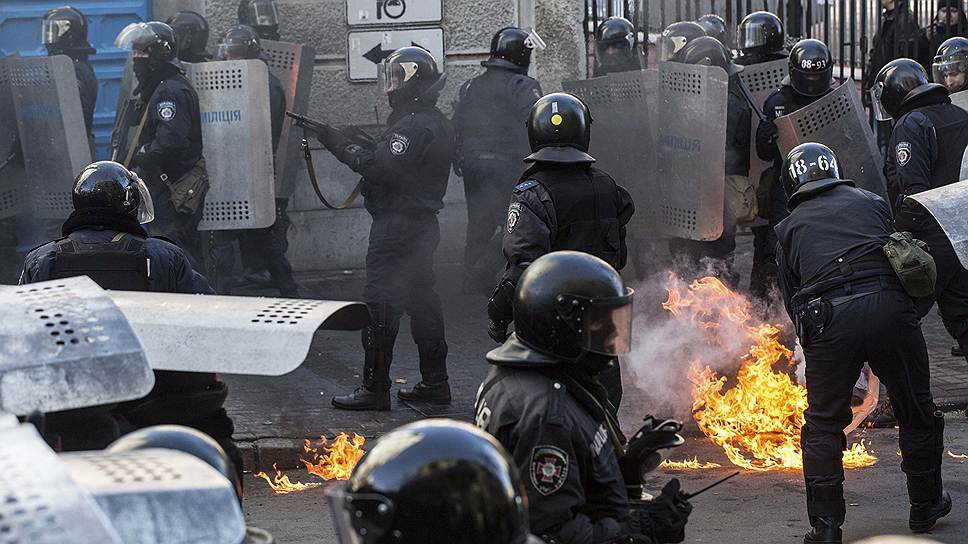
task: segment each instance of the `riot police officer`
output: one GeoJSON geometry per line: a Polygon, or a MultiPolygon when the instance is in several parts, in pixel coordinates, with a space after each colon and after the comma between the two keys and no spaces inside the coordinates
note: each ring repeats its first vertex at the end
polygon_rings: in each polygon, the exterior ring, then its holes
{"type": "Polygon", "coordinates": [[[685,45],[694,39],[701,37],[706,36],[705,30],[702,26],[695,22],[687,21],[681,21],[668,25],[662,32],[657,41],[657,55],[658,61],[668,61],[672,59],[674,55],[680,52],[685,45]]]}
{"type": "Polygon", "coordinates": [[[252,27],[257,33],[260,39],[278,41],[280,40],[279,25],[279,17],[275,0],[240,0],[238,7],[238,23],[252,27]]]}
{"type": "Polygon", "coordinates": [[[968,89],[968,39],[961,37],[952,37],[943,42],[937,51],[932,67],[933,71],[933,79],[935,83],[943,84],[948,90],[950,94],[968,89]]]}
{"type": "Polygon", "coordinates": [[[874,108],[879,120],[895,120],[884,168],[890,194],[895,195],[896,224],[899,230],[912,232],[914,236],[928,244],[937,265],[938,277],[934,295],[917,300],[916,308],[920,317],[926,316],[936,301],[947,332],[958,342],[963,354],[968,350],[968,272],[962,268],[946,235],[930,214],[911,203],[903,203],[904,197],[959,181],[963,155],[968,143],[968,112],[950,103],[948,90],[942,85],[930,83],[921,65],[910,59],[898,59],[887,64],[876,77],[871,91],[874,108]]]}
{"type": "Polygon", "coordinates": [[[466,423],[444,419],[430,419],[402,426],[381,437],[361,459],[347,482],[330,492],[333,518],[340,544],[379,544],[386,541],[385,535],[393,535],[393,541],[402,544],[468,543],[481,544],[541,544],[540,540],[528,534],[527,502],[521,480],[505,450],[493,437],[466,423]]]}
{"type": "MultiPolygon", "coordinates": [[[[244,230],[239,233],[239,244],[243,266],[247,270],[268,270],[272,286],[279,289],[281,296],[296,299],[299,295],[298,287],[293,278],[291,265],[285,255],[288,246],[287,233],[291,223],[287,214],[288,199],[276,199],[276,222],[268,228],[244,230]]],[[[236,25],[225,34],[218,50],[218,59],[223,60],[262,59],[262,51],[259,38],[254,29],[245,25],[236,25]]],[[[271,125],[272,147],[274,154],[279,144],[286,112],[286,94],[281,81],[269,71],[269,101],[271,125]]]]}
{"type": "Polygon", "coordinates": [[[622,17],[614,16],[606,19],[597,27],[595,35],[595,58],[594,77],[599,77],[614,72],[623,72],[643,69],[643,58],[638,46],[637,34],[634,27],[630,21],[622,17]]]}
{"type": "Polygon", "coordinates": [[[942,488],[941,471],[944,418],[932,400],[926,346],[911,298],[906,294],[883,249],[894,229],[890,206],[878,196],[840,178],[837,160],[828,147],[807,142],[789,152],[781,174],[791,214],[777,225],[779,280],[787,312],[794,322],[805,354],[808,405],[801,439],[808,512],[813,529],[803,538],[805,543],[841,543],[845,512],[842,457],[846,444],[843,430],[851,421],[851,391],[866,360],[887,388],[900,426],[899,443],[911,506],[909,527],[916,532],[926,531],[951,510],[951,498],[942,488]]]}
{"type": "Polygon", "coordinates": [[[784,28],[780,20],[776,15],[766,11],[757,11],[747,15],[738,26],[736,35],[737,57],[737,63],[746,66],[782,59],[786,57],[784,28]]]}
{"type": "Polygon", "coordinates": [[[156,210],[156,219],[150,231],[173,241],[200,262],[199,238],[197,228],[201,215],[202,204],[198,202],[194,210],[175,208],[171,186],[186,176],[196,176],[201,167],[202,151],[201,123],[198,96],[185,75],[176,58],[177,46],[172,28],[162,22],[132,23],[121,31],[116,41],[118,47],[133,50],[133,68],[137,83],[134,94],[138,96],[139,104],[134,121],[143,123],[132,165],[145,180],[151,192],[156,210]]]}
{"type": "Polygon", "coordinates": [[[609,401],[597,375],[619,355],[630,351],[633,292],[606,261],[577,251],[557,251],[539,257],[521,274],[513,299],[515,331],[502,346],[486,354],[492,366],[479,389],[475,408],[477,424],[508,448],[524,483],[529,502],[531,531],[548,541],[564,544],[623,541],[633,536],[657,542],[681,542],[691,507],[673,480],[647,508],[631,510],[619,458],[625,452],[625,440],[612,413],[606,408],[609,401]]]}
{"type": "MultiPolygon", "coordinates": [[[[86,275],[106,289],[163,292],[213,294],[206,279],[194,270],[185,253],[175,245],[161,239],[149,237],[143,226],[154,219],[153,200],[144,182],[135,174],[116,162],[104,161],[91,164],[82,171],[74,181],[72,195],[74,210],[62,227],[64,237],[34,249],[27,255],[21,277],[21,284],[86,275]]],[[[233,426],[223,407],[228,388],[214,374],[156,371],[154,390],[145,398],[124,403],[116,407],[102,407],[52,414],[46,421],[47,436],[64,450],[102,449],[123,432],[156,424],[173,423],[193,427],[215,438],[231,457],[241,471],[241,457],[231,438],[233,426]]]]}
{"type": "Polygon", "coordinates": [[[318,135],[320,142],[339,160],[363,176],[364,206],[372,218],[366,261],[367,276],[363,296],[369,308],[371,323],[363,332],[364,362],[363,385],[351,394],[333,397],[333,405],[340,409],[363,410],[386,410],[390,408],[389,371],[400,320],[404,312],[410,315],[412,336],[417,345],[422,379],[414,388],[397,391],[401,400],[448,404],[451,399],[446,368],[447,346],[440,298],[434,288],[434,256],[440,237],[437,215],[442,208],[454,151],[453,132],[450,123],[435,105],[445,81],[432,54],[419,47],[404,47],[393,52],[384,62],[384,84],[392,110],[383,133],[370,144],[364,145],[330,126],[318,135]]]}
{"type": "MultiPolygon", "coordinates": [[[[751,113],[751,107],[742,88],[743,84],[738,76],[743,68],[732,62],[731,54],[719,41],[706,35],[691,41],[673,57],[673,61],[691,64],[717,66],[725,70],[728,76],[727,114],[725,156],[725,175],[728,180],[727,189],[749,185],[751,113]]],[[[735,288],[739,281],[739,276],[733,267],[733,258],[736,246],[736,210],[728,204],[733,200],[727,197],[724,207],[723,233],[718,239],[706,242],[683,239],[670,239],[669,246],[671,253],[692,272],[698,269],[702,260],[709,259],[723,263],[719,274],[724,282],[735,288]]]]}
{"type": "Polygon", "coordinates": [[[695,21],[704,28],[707,36],[717,39],[727,50],[731,50],[732,43],[727,25],[724,19],[718,15],[714,14],[706,14],[695,21]]]}
{"type": "MultiPolygon", "coordinates": [[[[506,269],[488,304],[488,335],[499,343],[507,339],[507,329],[514,317],[513,295],[521,274],[540,256],[558,250],[581,250],[601,258],[620,271],[625,266],[627,257],[626,226],[635,212],[631,196],[606,173],[592,166],[595,159],[588,154],[592,119],[586,105],[577,97],[564,93],[552,93],[541,98],[530,111],[527,126],[532,153],[524,160],[532,164],[520,177],[511,196],[503,241],[506,269]]],[[[606,369],[605,380],[613,410],[617,411],[622,395],[621,377],[617,363],[606,369]]]]}
{"type": "Polygon", "coordinates": [[[81,101],[83,116],[88,135],[93,147],[93,117],[98,94],[98,82],[93,68],[88,60],[89,56],[97,52],[88,41],[88,21],[86,16],[76,8],[66,6],[49,10],[42,19],[43,41],[49,56],[66,55],[72,59],[81,101]]]}
{"type": "Polygon", "coordinates": [[[486,68],[484,73],[468,81],[461,87],[453,119],[457,140],[456,169],[463,178],[468,214],[464,258],[464,292],[477,292],[485,289],[499,267],[500,252],[495,234],[501,227],[507,194],[517,176],[521,159],[527,154],[527,134],[524,124],[531,107],[542,95],[540,84],[527,75],[535,45],[527,32],[515,27],[507,27],[498,31],[492,38],[490,58],[481,64],[486,68]]]}
{"type": "Polygon", "coordinates": [[[165,22],[174,30],[177,47],[178,59],[184,62],[193,63],[207,62],[212,59],[212,55],[208,53],[207,48],[210,30],[207,20],[201,15],[193,11],[178,11],[165,22]]]}
{"type": "Polygon", "coordinates": [[[754,252],[750,283],[750,292],[765,300],[776,283],[776,239],[773,227],[786,216],[786,200],[780,181],[783,158],[777,145],[777,128],[774,122],[776,118],[793,113],[821,98],[832,90],[832,59],[827,46],[818,40],[807,39],[799,41],[791,50],[789,57],[789,74],[783,81],[781,87],[773,92],[765,101],[762,109],[765,119],[761,120],[756,130],[756,151],[760,159],[772,163],[772,170],[759,181],[767,186],[759,188],[761,207],[766,208],[759,211],[760,216],[768,219],[769,225],[752,227],[754,238],[754,252]]]}

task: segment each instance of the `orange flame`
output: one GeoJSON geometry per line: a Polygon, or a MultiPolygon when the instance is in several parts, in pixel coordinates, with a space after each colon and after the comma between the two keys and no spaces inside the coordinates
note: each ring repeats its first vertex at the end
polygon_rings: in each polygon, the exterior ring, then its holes
{"type": "Polygon", "coordinates": [[[955,453],[948,449],[947,454],[948,456],[954,459],[960,460],[963,462],[964,460],[968,460],[968,455],[964,454],[955,453]]]}
{"type": "Polygon", "coordinates": [[[259,472],[254,476],[264,479],[268,484],[275,494],[287,494],[312,488],[321,486],[321,483],[313,483],[291,482],[288,475],[283,475],[281,469],[280,471],[274,463],[273,468],[276,472],[275,477],[271,478],[264,472],[259,472]]]}
{"type": "Polygon", "coordinates": [[[346,433],[341,433],[333,440],[332,445],[327,446],[327,439],[323,436],[317,441],[314,448],[308,438],[304,443],[304,449],[307,454],[312,454],[312,462],[300,459],[309,473],[325,480],[348,480],[357,463],[364,453],[362,446],[365,441],[364,437],[355,433],[351,440],[346,433]],[[319,453],[319,448],[324,450],[324,454],[319,453]]]}
{"type": "Polygon", "coordinates": [[[716,468],[721,468],[720,464],[713,462],[704,462],[700,461],[695,456],[691,459],[687,459],[679,461],[675,461],[667,459],[662,461],[659,468],[664,468],[670,470],[705,469],[716,468]]]}
{"type": "MultiPolygon", "coordinates": [[[[676,287],[668,288],[668,298],[662,306],[680,320],[688,320],[696,327],[705,330],[710,341],[716,344],[721,325],[729,322],[738,330],[744,330],[749,344],[748,352],[742,356],[735,384],[727,389],[727,376],[720,376],[701,360],[693,361],[688,375],[693,387],[693,415],[701,431],[724,450],[729,460],[737,466],[758,471],[801,468],[800,430],[804,423],[804,411],[807,406],[806,389],[792,380],[789,374],[773,369],[780,364],[790,365],[793,353],[779,341],[780,327],[754,321],[749,300],[731,290],[715,277],[705,277],[690,283],[684,294],[676,287]]],[[[844,467],[849,468],[871,466],[877,459],[868,452],[862,441],[844,452],[844,467]]],[[[670,284],[678,285],[677,277],[670,273],[670,284]]]]}

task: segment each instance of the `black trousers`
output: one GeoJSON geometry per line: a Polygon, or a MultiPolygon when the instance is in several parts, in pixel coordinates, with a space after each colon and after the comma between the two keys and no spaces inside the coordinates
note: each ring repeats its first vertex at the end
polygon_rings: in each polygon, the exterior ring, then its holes
{"type": "Polygon", "coordinates": [[[464,257],[465,281],[475,285],[479,283],[484,290],[493,286],[494,275],[502,269],[504,264],[501,247],[502,236],[495,235],[498,231],[503,232],[511,192],[522,168],[520,161],[512,162],[495,159],[488,160],[472,159],[465,159],[463,166],[463,177],[468,217],[464,257]]]}
{"type": "Polygon", "coordinates": [[[291,225],[291,221],[287,213],[288,199],[282,199],[276,198],[276,222],[268,228],[239,231],[239,242],[242,264],[245,269],[256,270],[264,269],[268,271],[275,287],[279,289],[282,297],[299,297],[298,288],[293,277],[291,265],[286,256],[288,248],[288,231],[291,225]]]}
{"type": "Polygon", "coordinates": [[[418,348],[422,378],[427,383],[438,383],[447,380],[446,363],[447,350],[441,301],[435,289],[434,258],[440,239],[439,225],[436,212],[420,210],[404,210],[373,214],[366,260],[366,281],[362,297],[368,306],[373,324],[364,333],[364,347],[368,350],[379,350],[384,353],[386,364],[378,364],[372,379],[372,386],[379,389],[389,389],[389,362],[401,319],[404,313],[410,316],[412,337],[418,348]],[[379,329],[378,338],[374,338],[374,329],[379,329]]]}
{"type": "MultiPolygon", "coordinates": [[[[808,403],[801,439],[808,514],[812,517],[823,516],[843,522],[845,514],[843,491],[844,474],[841,452],[847,447],[843,429],[852,421],[851,394],[865,360],[887,388],[899,426],[899,444],[903,459],[901,466],[907,477],[910,497],[913,502],[931,500],[940,494],[940,474],[943,421],[939,424],[931,392],[927,349],[912,301],[903,291],[893,288],[858,298],[834,307],[828,323],[821,334],[809,334],[804,346],[808,403]]],[[[847,293],[828,294],[832,299],[847,293]]],[[[866,290],[857,288],[855,294],[866,290]]]]}
{"type": "Polygon", "coordinates": [[[778,272],[775,253],[777,240],[773,226],[769,225],[752,227],[754,252],[750,280],[750,292],[755,296],[763,300],[767,299],[771,290],[777,285],[778,272]]]}

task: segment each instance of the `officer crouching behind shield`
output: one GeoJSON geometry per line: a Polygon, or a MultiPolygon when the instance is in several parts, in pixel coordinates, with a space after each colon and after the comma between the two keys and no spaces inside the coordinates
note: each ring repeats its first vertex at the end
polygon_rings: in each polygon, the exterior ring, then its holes
{"type": "Polygon", "coordinates": [[[334,397],[332,403],[336,408],[354,410],[390,410],[389,371],[400,320],[404,312],[410,315],[412,336],[417,346],[422,380],[413,389],[401,389],[398,393],[400,400],[450,404],[451,398],[446,367],[447,346],[440,298],[434,288],[434,254],[441,238],[437,215],[442,208],[454,151],[454,138],[450,123],[435,105],[445,80],[433,55],[419,47],[404,47],[391,54],[382,65],[383,79],[392,111],[382,134],[370,144],[363,144],[326,125],[317,135],[320,142],[339,160],[363,176],[364,206],[372,217],[366,261],[366,280],[363,297],[368,306],[372,323],[363,331],[364,362],[363,385],[353,393],[334,397]]]}
{"type": "Polygon", "coordinates": [[[882,198],[840,178],[837,160],[830,149],[820,144],[808,143],[795,147],[786,158],[781,175],[791,214],[776,226],[779,281],[788,315],[794,321],[805,356],[808,405],[801,439],[808,514],[813,528],[804,538],[805,543],[841,543],[845,512],[842,453],[847,444],[843,430],[851,422],[851,393],[865,360],[887,388],[899,426],[899,443],[911,507],[909,525],[913,532],[925,532],[951,510],[951,498],[942,488],[941,471],[944,419],[931,398],[927,350],[914,305],[883,249],[895,232],[890,206],[882,198]]]}
{"type": "Polygon", "coordinates": [[[160,21],[127,25],[117,37],[116,44],[119,48],[132,50],[133,70],[138,83],[133,94],[138,95],[138,106],[129,121],[132,126],[140,125],[141,130],[130,165],[147,183],[156,208],[156,218],[150,229],[153,235],[163,236],[187,251],[197,265],[201,262],[200,239],[197,229],[208,184],[202,156],[201,120],[198,97],[176,58],[177,46],[173,29],[160,21]]]}
{"type": "MultiPolygon", "coordinates": [[[[503,243],[506,269],[488,304],[488,335],[499,344],[507,339],[507,330],[514,317],[513,295],[520,276],[537,258],[552,251],[577,250],[597,256],[619,271],[625,266],[627,258],[626,227],[635,211],[631,196],[606,173],[592,166],[596,159],[587,154],[590,139],[592,119],[587,107],[579,98],[567,93],[553,93],[543,97],[532,107],[527,124],[532,153],[524,161],[532,164],[520,177],[511,197],[503,243]]],[[[622,396],[621,376],[618,365],[613,363],[603,373],[602,379],[608,390],[611,411],[617,412],[622,396]]]]}
{"type": "Polygon", "coordinates": [[[640,508],[630,509],[626,482],[620,467],[619,455],[625,452],[625,441],[615,417],[609,412],[606,391],[597,376],[615,357],[630,351],[633,290],[626,287],[618,273],[605,261],[582,252],[557,251],[537,258],[521,275],[513,298],[515,331],[502,346],[486,354],[493,366],[479,389],[476,405],[476,422],[508,449],[525,485],[529,503],[531,531],[550,543],[567,544],[631,541],[638,542],[681,542],[684,538],[684,527],[692,508],[675,479],[665,486],[660,496],[640,508]]]}

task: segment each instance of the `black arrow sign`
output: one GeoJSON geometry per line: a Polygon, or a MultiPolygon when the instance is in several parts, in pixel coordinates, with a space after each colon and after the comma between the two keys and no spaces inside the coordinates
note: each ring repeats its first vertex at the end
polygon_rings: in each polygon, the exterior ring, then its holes
{"type": "MultiPolygon", "coordinates": [[[[379,43],[361,56],[375,64],[379,64],[393,53],[397,49],[383,50],[382,47],[382,43],[379,43]]],[[[421,48],[429,51],[427,48],[420,45],[415,42],[411,42],[412,46],[421,48]]]]}

